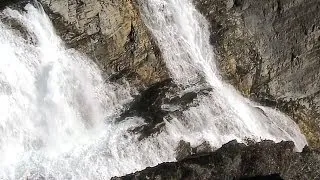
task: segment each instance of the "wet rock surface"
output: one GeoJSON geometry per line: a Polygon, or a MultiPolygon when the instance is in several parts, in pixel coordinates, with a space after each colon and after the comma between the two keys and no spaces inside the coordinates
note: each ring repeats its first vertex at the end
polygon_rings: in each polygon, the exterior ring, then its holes
{"type": "Polygon", "coordinates": [[[139,133],[141,139],[142,139],[156,133],[160,132],[162,127],[165,125],[164,118],[166,118],[166,120],[170,120],[170,115],[174,115],[175,117],[179,117],[183,111],[198,104],[198,97],[203,95],[207,95],[212,89],[205,85],[205,84],[189,91],[188,91],[183,88],[178,86],[174,83],[172,79],[168,79],[161,82],[156,83],[151,86],[143,91],[139,95],[135,97],[133,102],[127,105],[129,107],[121,115],[118,119],[118,121],[126,120],[125,118],[134,116],[143,118],[146,124],[131,131],[135,133],[139,133]]]}
{"type": "Polygon", "coordinates": [[[320,174],[319,170],[320,166],[320,155],[319,151],[313,151],[307,148],[306,148],[300,153],[294,152],[294,144],[291,142],[285,142],[275,143],[271,141],[264,141],[247,146],[236,142],[237,141],[231,141],[215,151],[199,155],[190,156],[177,162],[165,163],[159,165],[155,167],[145,169],[145,170],[114,179],[318,179],[320,174]]]}
{"type": "MultiPolygon", "coordinates": [[[[320,7],[318,0],[274,0],[266,1],[244,0],[201,0],[195,1],[199,10],[205,15],[211,25],[211,41],[215,48],[222,74],[246,96],[258,101],[263,104],[279,108],[295,119],[307,137],[312,147],[320,147],[320,130],[319,126],[320,104],[320,82],[318,78],[320,74],[320,7]]],[[[147,124],[132,130],[133,133],[140,133],[142,139],[160,131],[164,124],[163,118],[169,118],[171,114],[178,116],[183,111],[197,104],[197,98],[210,92],[210,88],[204,86],[192,91],[186,91],[172,82],[169,77],[159,50],[141,19],[137,6],[133,0],[40,0],[53,22],[59,36],[65,41],[67,46],[74,48],[90,56],[101,68],[106,78],[112,81],[120,81],[127,79],[132,86],[142,91],[122,114],[118,121],[134,116],[142,117],[147,124]]],[[[234,142],[230,142],[214,152],[206,142],[197,147],[191,147],[190,143],[181,141],[176,149],[178,162],[172,163],[167,163],[116,179],[270,179],[319,179],[320,159],[319,152],[305,148],[302,153],[295,153],[292,142],[284,142],[276,144],[270,141],[265,141],[256,144],[252,143],[248,146],[234,142]]],[[[30,1],[0,1],[0,9],[10,6],[20,8],[30,1]]],[[[24,35],[23,27],[15,21],[7,20],[8,24],[24,35]]]]}
{"type": "Polygon", "coordinates": [[[270,0],[266,1],[246,0],[217,0],[213,1],[201,0],[199,1],[194,1],[201,12],[207,19],[211,26],[211,42],[215,48],[221,72],[225,78],[246,96],[265,105],[276,107],[289,115],[297,122],[304,133],[307,137],[312,147],[320,147],[320,130],[319,126],[320,100],[320,82],[319,78],[320,72],[320,1],[316,0],[270,0]]]}
{"type": "MultiPolygon", "coordinates": [[[[289,115],[297,122],[309,141],[311,147],[320,147],[320,129],[319,125],[320,109],[319,82],[318,78],[320,71],[319,58],[320,38],[319,1],[312,0],[279,1],[275,0],[265,1],[243,0],[239,1],[229,0],[203,1],[205,0],[195,1],[198,8],[208,20],[211,26],[211,43],[214,45],[221,71],[225,78],[246,96],[265,105],[275,107],[289,115]]],[[[156,125],[163,124],[163,117],[168,115],[168,107],[174,107],[162,99],[169,93],[174,101],[186,108],[188,103],[194,101],[197,92],[191,92],[182,97],[177,93],[173,95],[172,91],[182,91],[172,83],[168,85],[165,83],[169,77],[161,53],[141,19],[140,13],[134,0],[125,1],[97,0],[40,0],[53,22],[58,34],[68,46],[88,55],[99,65],[106,79],[122,83],[126,79],[130,84],[142,93],[122,116],[123,118],[133,115],[145,118],[149,125],[138,130],[146,135],[154,133],[156,125]]],[[[30,0],[10,1],[5,0],[0,3],[1,8],[8,6],[21,9],[30,0]]],[[[26,34],[20,24],[14,21],[7,20],[10,25],[29,40],[33,42],[32,36],[26,34]]]]}
{"type": "Polygon", "coordinates": [[[192,147],[190,143],[185,141],[181,140],[178,145],[176,149],[176,160],[179,161],[188,157],[192,155],[198,155],[208,153],[213,151],[213,149],[208,142],[204,142],[198,146],[194,147],[192,147]]]}
{"type": "Polygon", "coordinates": [[[0,0],[0,10],[2,10],[9,6],[9,7],[20,6],[29,2],[31,0],[0,0]]]}

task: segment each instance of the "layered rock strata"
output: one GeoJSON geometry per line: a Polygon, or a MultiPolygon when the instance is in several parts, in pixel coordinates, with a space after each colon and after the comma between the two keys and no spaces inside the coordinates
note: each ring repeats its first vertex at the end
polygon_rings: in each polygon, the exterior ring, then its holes
{"type": "Polygon", "coordinates": [[[246,0],[215,0],[213,1],[201,0],[195,2],[198,8],[207,19],[211,26],[211,42],[215,48],[218,62],[221,72],[225,78],[246,96],[265,105],[275,107],[289,115],[297,122],[304,133],[307,137],[312,147],[320,147],[320,78],[320,1],[316,0],[270,0],[266,1],[246,0]]]}
{"type": "Polygon", "coordinates": [[[92,58],[101,68],[105,74],[106,78],[112,81],[121,81],[125,79],[134,87],[141,91],[152,84],[165,80],[168,76],[164,63],[161,59],[161,54],[152,39],[150,34],[142,21],[134,0],[41,0],[41,2],[50,16],[57,30],[58,35],[64,40],[68,46],[76,49],[92,58]]]}

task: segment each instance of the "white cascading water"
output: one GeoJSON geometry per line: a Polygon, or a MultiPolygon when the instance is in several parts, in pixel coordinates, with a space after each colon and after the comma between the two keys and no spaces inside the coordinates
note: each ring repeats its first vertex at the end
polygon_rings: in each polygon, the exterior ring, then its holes
{"type": "Polygon", "coordinates": [[[148,0],[141,3],[146,22],[156,37],[162,50],[173,76],[177,83],[184,85],[192,84],[200,75],[204,76],[213,88],[211,95],[202,97],[200,105],[192,108],[185,112],[183,120],[174,117],[170,122],[166,121],[165,129],[161,132],[143,140],[139,141],[137,135],[128,133],[128,129],[134,128],[144,123],[143,119],[135,117],[128,118],[120,123],[115,123],[114,120],[122,109],[122,105],[132,100],[127,86],[107,83],[102,79],[100,71],[92,61],[79,53],[71,49],[67,49],[56,35],[49,19],[41,8],[37,8],[27,4],[25,13],[6,8],[1,14],[2,17],[7,17],[20,23],[27,31],[31,38],[26,39],[17,31],[0,21],[0,52],[1,56],[0,65],[0,179],[36,179],[42,177],[49,179],[107,179],[114,176],[124,175],[162,162],[175,161],[175,149],[179,141],[183,139],[197,145],[207,140],[213,147],[218,147],[230,140],[235,139],[242,140],[247,137],[278,140],[293,140],[299,151],[306,143],[305,138],[300,132],[297,126],[286,116],[272,109],[261,107],[257,111],[252,103],[238,95],[233,89],[222,82],[215,69],[212,51],[208,41],[208,34],[205,20],[196,11],[189,0],[148,0]]]}
{"type": "MultiPolygon", "coordinates": [[[[295,142],[297,150],[301,150],[306,143],[306,139],[301,133],[298,127],[290,118],[279,112],[270,108],[260,106],[244,98],[231,86],[223,82],[216,67],[213,50],[209,42],[209,31],[208,24],[204,17],[196,10],[191,0],[149,0],[140,2],[144,20],[158,43],[165,59],[168,68],[176,83],[185,87],[189,87],[199,82],[203,76],[207,83],[213,88],[213,92],[208,97],[202,97],[200,105],[196,107],[192,107],[184,113],[189,129],[194,129],[190,134],[189,142],[194,142],[195,137],[202,137],[211,143],[211,145],[218,147],[222,144],[234,139],[241,141],[246,138],[250,138],[255,140],[268,139],[273,140],[277,142],[283,140],[291,140],[295,142]]],[[[176,126],[181,123],[176,121],[176,126]]]]}

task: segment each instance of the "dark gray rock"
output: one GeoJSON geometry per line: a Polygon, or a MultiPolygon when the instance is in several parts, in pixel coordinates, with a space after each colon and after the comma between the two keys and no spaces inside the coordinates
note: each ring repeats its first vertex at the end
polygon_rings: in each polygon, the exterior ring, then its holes
{"type": "Polygon", "coordinates": [[[307,148],[301,153],[294,152],[294,146],[293,142],[287,142],[275,143],[271,141],[265,141],[247,146],[243,144],[240,144],[235,141],[231,141],[216,151],[205,154],[192,156],[177,162],[165,163],[159,165],[155,167],[145,169],[145,170],[114,179],[121,179],[125,180],[134,179],[203,179],[259,179],[314,179],[318,179],[320,174],[320,152],[316,151],[312,151],[307,148]]]}
{"type": "Polygon", "coordinates": [[[213,151],[213,150],[209,143],[205,141],[206,142],[204,142],[198,146],[194,147],[192,147],[190,143],[182,140],[178,143],[178,145],[175,151],[176,151],[176,160],[179,161],[193,155],[198,154],[196,155],[204,154],[208,153],[213,151]]]}
{"type": "Polygon", "coordinates": [[[288,114],[297,122],[304,133],[307,137],[311,146],[316,147],[320,147],[320,92],[320,82],[319,78],[320,72],[320,0],[270,0],[266,1],[248,0],[200,0],[195,2],[198,8],[208,20],[211,26],[211,41],[215,48],[221,72],[225,78],[246,96],[265,105],[276,107],[288,114]]]}
{"type": "Polygon", "coordinates": [[[21,6],[22,5],[30,2],[30,0],[0,0],[0,10],[2,10],[7,7],[21,6]]]}
{"type": "Polygon", "coordinates": [[[140,139],[142,139],[156,133],[160,132],[165,124],[164,123],[164,118],[171,120],[170,114],[176,117],[181,117],[183,111],[187,110],[191,107],[198,105],[198,97],[200,96],[207,95],[212,89],[204,84],[195,88],[191,91],[183,91],[184,89],[176,85],[171,78],[163,81],[156,83],[152,85],[134,98],[133,102],[129,103],[125,111],[121,115],[117,121],[122,121],[129,117],[141,117],[145,120],[145,124],[132,130],[132,132],[140,134],[140,139]]]}
{"type": "Polygon", "coordinates": [[[189,156],[191,156],[192,152],[192,148],[190,143],[185,141],[181,140],[178,145],[178,146],[176,150],[176,160],[180,161],[181,160],[189,156]]]}
{"type": "Polygon", "coordinates": [[[213,150],[209,143],[210,142],[206,142],[206,141],[204,142],[198,146],[192,149],[192,154],[198,154],[212,152],[213,150]]]}

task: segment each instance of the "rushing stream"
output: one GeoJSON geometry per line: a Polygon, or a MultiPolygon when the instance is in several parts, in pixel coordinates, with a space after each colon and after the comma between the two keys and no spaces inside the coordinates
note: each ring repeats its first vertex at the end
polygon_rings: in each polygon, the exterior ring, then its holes
{"type": "Polygon", "coordinates": [[[295,142],[298,151],[307,143],[297,125],[289,118],[276,110],[260,106],[242,97],[230,86],[222,81],[216,68],[213,51],[209,43],[209,34],[206,20],[195,9],[190,0],[141,0],[140,4],[144,19],[159,44],[171,74],[176,83],[186,88],[191,86],[203,78],[213,89],[210,95],[201,97],[199,106],[193,107],[183,113],[183,120],[176,117],[166,123],[164,130],[157,134],[139,141],[137,135],[128,132],[128,130],[143,124],[144,120],[137,117],[131,117],[119,123],[114,122],[125,104],[132,100],[127,86],[104,82],[98,67],[89,59],[74,50],[66,48],[61,40],[56,34],[50,21],[41,7],[36,8],[28,4],[23,13],[8,8],[1,12],[0,31],[0,158],[0,179],[36,179],[42,177],[49,179],[107,179],[114,176],[124,175],[163,162],[175,160],[175,148],[180,140],[190,141],[192,145],[198,145],[207,140],[213,147],[218,147],[232,139],[242,140],[248,137],[253,139],[291,140],[295,142]],[[7,25],[2,19],[12,19],[26,31],[21,32],[7,25]]]}

